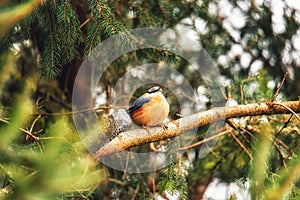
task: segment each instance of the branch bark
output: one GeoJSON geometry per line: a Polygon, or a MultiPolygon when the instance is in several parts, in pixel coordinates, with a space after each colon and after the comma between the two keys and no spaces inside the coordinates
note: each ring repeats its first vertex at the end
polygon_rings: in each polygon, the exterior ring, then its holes
{"type": "Polygon", "coordinates": [[[142,129],[132,130],[120,133],[120,134],[96,152],[96,157],[99,158],[124,150],[128,148],[144,144],[158,141],[174,137],[194,128],[204,126],[214,122],[220,121],[232,118],[236,118],[248,116],[271,115],[275,114],[300,113],[300,100],[296,101],[276,102],[256,103],[244,105],[240,105],[229,107],[217,107],[212,109],[187,116],[181,118],[170,122],[165,125],[161,127],[150,127],[146,129],[142,129]]]}

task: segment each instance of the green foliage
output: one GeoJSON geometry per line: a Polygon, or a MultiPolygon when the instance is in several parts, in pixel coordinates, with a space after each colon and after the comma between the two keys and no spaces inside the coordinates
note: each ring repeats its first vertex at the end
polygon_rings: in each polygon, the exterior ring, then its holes
{"type": "Polygon", "coordinates": [[[298,188],[297,185],[299,182],[300,166],[299,151],[298,151],[294,159],[290,160],[287,165],[287,167],[288,168],[279,170],[277,173],[278,176],[276,176],[268,188],[267,187],[266,193],[267,199],[284,199],[285,197],[289,197],[289,199],[298,199],[300,196],[299,186],[298,188]]]}
{"type": "Polygon", "coordinates": [[[260,135],[255,148],[255,154],[251,178],[251,191],[252,199],[284,199],[289,196],[291,200],[292,199],[297,199],[297,195],[299,198],[299,190],[296,184],[299,180],[300,168],[299,149],[295,153],[287,163],[285,168],[278,169],[273,173],[269,171],[270,167],[270,152],[272,152],[272,142],[274,141],[272,138],[272,127],[268,124],[261,124],[260,127],[260,135]]]}
{"type": "MultiPolygon", "coordinates": [[[[244,104],[256,102],[264,102],[269,100],[272,99],[275,92],[277,88],[272,88],[269,83],[274,83],[274,87],[278,86],[279,85],[275,86],[276,83],[274,81],[267,72],[266,70],[263,69],[259,70],[258,75],[246,78],[246,79],[239,75],[235,75],[234,78],[229,86],[225,88],[224,92],[226,96],[234,98],[239,104],[244,104]]],[[[282,98],[284,97],[279,97],[282,98]]]]}
{"type": "MultiPolygon", "coordinates": [[[[20,42],[26,40],[31,40],[34,47],[38,49],[41,54],[39,67],[41,75],[45,77],[53,77],[58,75],[61,70],[63,65],[71,62],[78,54],[78,46],[83,40],[79,19],[70,1],[59,1],[55,3],[48,1],[37,9],[32,9],[32,14],[26,19],[19,23],[18,28],[12,29],[8,35],[4,37],[4,41],[1,41],[1,45],[9,46],[16,42],[20,42]],[[32,35],[37,33],[37,37],[32,35]]],[[[19,12],[28,13],[28,10],[17,10],[19,12]]],[[[32,5],[37,5],[33,1],[32,5]]]]}
{"type": "Polygon", "coordinates": [[[41,53],[40,66],[41,74],[46,77],[54,77],[60,72],[62,64],[63,65],[71,62],[78,53],[77,47],[82,41],[82,34],[80,28],[80,23],[77,14],[72,7],[71,2],[67,1],[58,1],[56,5],[50,2],[45,3],[44,5],[40,7],[37,14],[38,18],[35,19],[39,26],[44,27],[41,30],[44,36],[43,41],[40,41],[42,45],[40,48],[41,53]]]}
{"type": "MultiPolygon", "coordinates": [[[[257,79],[258,79],[259,86],[258,89],[258,94],[262,94],[260,95],[262,96],[266,99],[271,99],[273,95],[275,90],[272,90],[272,89],[268,87],[268,82],[272,80],[271,79],[268,75],[265,70],[260,70],[259,74],[257,79]]],[[[257,97],[260,99],[262,98],[259,98],[260,96],[257,97]]]]}
{"type": "Polygon", "coordinates": [[[115,19],[111,12],[111,10],[108,6],[105,1],[101,0],[88,0],[88,4],[92,12],[93,19],[94,21],[89,31],[87,40],[86,51],[85,49],[86,54],[90,54],[95,47],[103,40],[110,37],[125,31],[127,30],[126,26],[121,22],[119,20],[115,19]]]}
{"type": "Polygon", "coordinates": [[[158,183],[158,187],[160,192],[168,191],[172,193],[174,193],[174,192],[176,188],[176,179],[177,175],[174,166],[175,168],[175,163],[173,162],[171,162],[169,166],[163,171],[164,177],[164,179],[158,183]]]}
{"type": "Polygon", "coordinates": [[[179,162],[172,162],[164,169],[162,173],[163,175],[163,179],[157,184],[160,193],[168,192],[173,195],[175,193],[179,193],[180,199],[188,199],[188,185],[186,181],[187,166],[182,162],[182,160],[177,161],[179,162]]]}
{"type": "Polygon", "coordinates": [[[268,179],[267,174],[269,166],[268,166],[271,147],[273,139],[272,128],[269,124],[265,123],[260,125],[260,132],[259,130],[260,135],[258,137],[257,143],[255,149],[254,147],[255,153],[253,166],[252,179],[252,190],[251,188],[252,194],[252,199],[261,199],[266,188],[265,187],[265,183],[268,179]]]}
{"type": "MultiPolygon", "coordinates": [[[[223,136],[219,138],[217,144],[213,147],[212,152],[205,157],[200,159],[195,159],[195,166],[189,171],[188,180],[189,185],[204,185],[210,182],[212,178],[218,178],[224,182],[232,183],[236,181],[241,182],[250,181],[251,185],[250,192],[253,199],[283,199],[288,196],[292,199],[296,199],[299,194],[299,181],[296,168],[298,164],[299,145],[295,144],[300,141],[299,132],[299,121],[291,115],[279,115],[275,116],[268,116],[246,117],[239,119],[234,119],[238,122],[232,122],[236,129],[230,133],[235,135],[236,139],[229,135],[223,136]],[[200,172],[206,176],[199,176],[200,172]]],[[[226,94],[240,103],[261,102],[272,98],[274,90],[267,86],[272,79],[262,70],[258,76],[245,79],[237,77],[232,81],[232,85],[227,87],[226,94]]],[[[197,141],[201,141],[204,137],[200,135],[197,141]]],[[[199,147],[195,147],[195,152],[199,151],[199,147]]]]}
{"type": "Polygon", "coordinates": [[[15,25],[21,20],[30,14],[33,10],[39,6],[42,2],[41,0],[29,0],[31,1],[24,2],[21,4],[17,4],[14,2],[10,2],[10,4],[5,1],[0,1],[0,6],[3,6],[3,8],[0,8],[0,38],[1,38],[15,25]]]}
{"type": "MultiPolygon", "coordinates": [[[[105,179],[104,171],[95,167],[95,161],[86,154],[83,147],[73,145],[74,140],[74,131],[67,117],[57,117],[54,122],[48,124],[42,136],[35,135],[35,123],[32,122],[31,129],[23,128],[28,126],[34,115],[35,109],[30,97],[35,89],[34,77],[24,80],[24,85],[21,92],[16,94],[15,99],[9,112],[0,112],[0,133],[1,137],[0,146],[0,182],[2,186],[0,190],[0,198],[21,199],[47,199],[83,196],[88,196],[95,186],[105,179]]],[[[15,76],[14,69],[16,66],[15,59],[11,54],[1,55],[1,65],[9,66],[13,69],[10,72],[11,77],[15,76]]],[[[7,68],[2,68],[0,74],[8,73],[7,68]]],[[[3,84],[3,90],[7,89],[11,83],[3,84]]]]}

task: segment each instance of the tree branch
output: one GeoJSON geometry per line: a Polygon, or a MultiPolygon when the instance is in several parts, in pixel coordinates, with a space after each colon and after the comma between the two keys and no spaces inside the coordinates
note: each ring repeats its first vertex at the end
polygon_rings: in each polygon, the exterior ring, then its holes
{"type": "Polygon", "coordinates": [[[212,109],[187,116],[181,118],[170,122],[165,125],[161,127],[154,127],[143,129],[132,130],[120,133],[120,134],[96,152],[96,157],[98,158],[106,156],[126,149],[132,147],[144,144],[158,141],[174,137],[194,128],[204,126],[209,124],[213,122],[222,121],[227,119],[234,118],[249,116],[269,115],[278,114],[284,114],[291,113],[292,110],[294,113],[300,112],[300,101],[288,101],[286,102],[278,102],[256,103],[244,105],[240,105],[229,107],[217,107],[212,109]]]}

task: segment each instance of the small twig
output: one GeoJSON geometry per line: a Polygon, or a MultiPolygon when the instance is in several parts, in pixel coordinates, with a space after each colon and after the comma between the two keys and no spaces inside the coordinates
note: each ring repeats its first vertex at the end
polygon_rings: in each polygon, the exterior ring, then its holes
{"type": "Polygon", "coordinates": [[[248,150],[243,144],[235,135],[233,132],[230,132],[230,134],[241,147],[248,155],[249,156],[252,161],[253,159],[253,158],[251,154],[248,150]]]}
{"type": "Polygon", "coordinates": [[[19,130],[25,133],[34,139],[34,140],[39,141],[40,139],[40,137],[36,136],[30,132],[22,128],[19,128],[19,130]]]}
{"type": "Polygon", "coordinates": [[[286,167],[286,163],[283,155],[279,148],[278,144],[274,143],[275,149],[276,149],[278,153],[283,166],[284,166],[285,169],[286,167]]]}
{"type": "MultiPolygon", "coordinates": [[[[36,118],[33,122],[29,130],[30,133],[32,133],[34,127],[37,122],[41,117],[41,115],[37,115],[39,116],[37,117],[36,118]]],[[[37,130],[36,134],[40,133],[42,130],[42,129],[38,131],[37,130]]],[[[27,134],[26,141],[28,139],[28,135],[27,134]]]]}
{"type": "Polygon", "coordinates": [[[206,143],[219,137],[229,133],[231,132],[231,130],[227,130],[225,131],[224,131],[220,133],[210,137],[204,139],[191,145],[179,148],[178,150],[180,151],[184,151],[198,146],[204,143],[206,143]]]}
{"type": "Polygon", "coordinates": [[[81,29],[93,18],[89,18],[87,19],[81,24],[79,28],[81,29]]]}
{"type": "Polygon", "coordinates": [[[71,142],[64,137],[43,137],[39,139],[42,140],[59,140],[57,139],[63,140],[69,143],[69,142],[71,142]]]}
{"type": "MultiPolygon", "coordinates": [[[[25,133],[34,139],[34,140],[39,141],[40,139],[40,138],[34,135],[29,131],[26,130],[22,128],[18,128],[19,130],[25,133]]],[[[1,118],[0,117],[0,121],[5,123],[9,125],[11,123],[5,119],[1,118]]]]}
{"type": "Polygon", "coordinates": [[[275,139],[283,130],[283,129],[287,127],[287,126],[290,122],[293,116],[293,114],[291,114],[289,118],[281,128],[276,134],[274,138],[275,139]]]}
{"type": "Polygon", "coordinates": [[[276,138],[274,142],[274,143],[279,144],[287,151],[289,151],[289,149],[288,145],[286,145],[283,141],[278,138],[276,138]]]}
{"type": "Polygon", "coordinates": [[[167,23],[168,22],[170,21],[168,17],[165,12],[165,10],[160,2],[159,1],[157,2],[159,9],[160,9],[162,14],[163,14],[163,17],[167,23]]]}
{"type": "Polygon", "coordinates": [[[126,185],[121,181],[113,178],[107,178],[107,182],[108,181],[121,185],[122,186],[126,185]]]}
{"type": "Polygon", "coordinates": [[[222,86],[219,87],[221,93],[223,97],[223,98],[227,100],[228,99],[227,94],[227,89],[225,89],[229,86],[220,87],[222,86]],[[225,90],[225,91],[224,92],[224,90],[225,90]]]}
{"type": "Polygon", "coordinates": [[[254,147],[250,140],[243,134],[246,133],[250,136],[250,137],[255,138],[252,133],[244,128],[239,126],[238,132],[239,130],[241,133],[241,135],[248,144],[252,147],[254,147]]]}
{"type": "Polygon", "coordinates": [[[107,85],[106,94],[106,98],[107,96],[106,101],[107,99],[106,104],[106,108],[107,106],[106,113],[109,114],[110,112],[111,107],[112,95],[112,87],[109,85],[107,85]]]}
{"type": "Polygon", "coordinates": [[[0,122],[3,122],[9,124],[9,121],[7,119],[1,118],[0,117],[0,122]]]}
{"type": "Polygon", "coordinates": [[[139,190],[140,186],[140,184],[138,184],[132,196],[131,200],[135,200],[139,190]]]}
{"type": "Polygon", "coordinates": [[[34,115],[50,116],[66,115],[70,115],[82,113],[91,111],[95,111],[95,108],[86,108],[88,109],[84,109],[76,111],[65,112],[49,113],[38,113],[34,115]]]}
{"type": "Polygon", "coordinates": [[[284,83],[289,74],[288,68],[285,72],[284,76],[281,82],[277,88],[274,94],[273,95],[272,99],[271,100],[272,103],[276,98],[284,83]]]}
{"type": "Polygon", "coordinates": [[[37,113],[33,115],[37,115],[48,116],[67,115],[70,115],[83,113],[93,111],[106,110],[114,108],[115,109],[124,109],[128,107],[120,106],[110,106],[104,105],[106,106],[101,106],[93,108],[89,108],[85,109],[72,111],[68,112],[64,112],[50,113],[37,113]]]}
{"type": "Polygon", "coordinates": [[[292,151],[290,151],[288,157],[292,156],[295,152],[296,151],[299,149],[300,145],[300,144],[296,144],[298,145],[294,148],[290,150],[292,151]]]}
{"type": "Polygon", "coordinates": [[[126,163],[125,164],[125,168],[122,178],[122,180],[125,180],[127,172],[128,167],[129,159],[130,152],[127,152],[126,163]]]}
{"type": "Polygon", "coordinates": [[[42,97],[38,97],[35,104],[36,108],[36,109],[40,109],[44,106],[39,104],[41,103],[39,102],[43,101],[43,102],[47,100],[42,100],[42,97]],[[39,105],[40,105],[40,106],[39,107],[39,105]]]}
{"type": "MultiPolygon", "coordinates": [[[[61,137],[45,137],[41,138],[37,136],[32,133],[33,127],[33,126],[37,121],[39,118],[38,116],[34,121],[33,125],[31,126],[30,130],[28,130],[21,128],[17,128],[21,131],[25,133],[29,136],[33,138],[35,141],[39,142],[41,140],[59,139],[62,139],[67,141],[69,141],[65,139],[67,138],[61,137]]],[[[9,125],[10,123],[10,122],[2,118],[0,118],[0,121],[5,123],[9,125]]],[[[33,133],[36,133],[37,134],[43,131],[43,129],[40,130],[33,133]]]]}
{"type": "Polygon", "coordinates": [[[281,103],[277,102],[273,102],[274,105],[278,105],[283,107],[290,111],[300,122],[300,118],[292,109],[285,105],[281,103]]]}
{"type": "MultiPolygon", "coordinates": [[[[290,122],[293,116],[293,114],[291,114],[288,120],[275,135],[273,141],[274,144],[276,148],[280,155],[281,157],[281,152],[278,151],[280,151],[278,147],[277,148],[277,143],[281,144],[281,146],[282,146],[287,150],[289,149],[287,145],[282,141],[278,138],[279,134],[283,131],[283,129],[287,127],[287,126],[290,122]]],[[[282,163],[285,165],[285,164],[283,161],[282,163]]]]}
{"type": "MultiPolygon", "coordinates": [[[[230,132],[230,134],[241,147],[248,155],[249,156],[252,161],[253,159],[253,158],[251,154],[241,141],[237,138],[233,132],[230,132]]],[[[239,130],[237,126],[233,121],[233,120],[228,119],[227,121],[226,119],[226,123],[231,126],[234,130],[239,130]]]]}

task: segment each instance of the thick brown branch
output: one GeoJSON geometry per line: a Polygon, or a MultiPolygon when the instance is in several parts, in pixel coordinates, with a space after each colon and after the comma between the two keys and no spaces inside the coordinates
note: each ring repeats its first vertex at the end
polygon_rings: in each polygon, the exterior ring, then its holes
{"type": "Polygon", "coordinates": [[[188,130],[210,124],[210,123],[224,120],[234,118],[249,116],[269,115],[278,114],[284,114],[291,113],[290,109],[296,113],[300,111],[300,101],[288,101],[279,103],[273,102],[261,103],[257,103],[244,105],[240,105],[229,107],[218,107],[181,118],[168,123],[162,127],[156,127],[144,129],[132,130],[120,133],[121,134],[97,151],[96,155],[98,158],[112,154],[121,151],[130,147],[141,145],[147,143],[158,141],[174,137],[188,130]],[[289,109],[285,108],[288,107],[289,109]]]}

